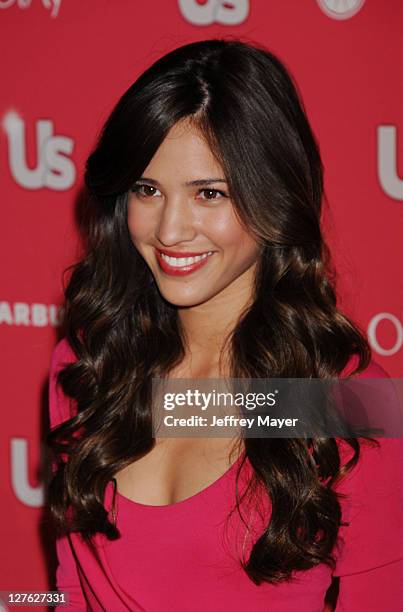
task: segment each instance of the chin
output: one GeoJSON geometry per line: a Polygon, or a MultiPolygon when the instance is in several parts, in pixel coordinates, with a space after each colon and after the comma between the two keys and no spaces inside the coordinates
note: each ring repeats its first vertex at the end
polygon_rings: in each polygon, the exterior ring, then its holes
{"type": "Polygon", "coordinates": [[[180,307],[189,307],[196,306],[207,301],[208,301],[209,297],[202,297],[194,295],[181,295],[180,291],[173,292],[167,291],[162,291],[160,287],[160,292],[162,297],[167,301],[173,305],[180,307]]]}

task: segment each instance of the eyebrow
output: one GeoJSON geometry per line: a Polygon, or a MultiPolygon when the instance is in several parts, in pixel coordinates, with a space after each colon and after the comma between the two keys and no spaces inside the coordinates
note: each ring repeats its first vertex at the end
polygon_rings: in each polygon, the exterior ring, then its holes
{"type": "MultiPolygon", "coordinates": [[[[182,186],[196,186],[207,185],[213,183],[226,183],[227,181],[222,178],[208,178],[204,179],[198,179],[191,181],[184,182],[182,186]]],[[[156,180],[149,178],[145,177],[141,177],[138,181],[145,181],[151,184],[156,186],[160,186],[160,183],[156,180]]]]}

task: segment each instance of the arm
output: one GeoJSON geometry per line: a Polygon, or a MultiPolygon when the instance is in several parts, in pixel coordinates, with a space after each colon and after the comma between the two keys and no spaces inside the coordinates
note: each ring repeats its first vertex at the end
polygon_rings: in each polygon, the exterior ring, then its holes
{"type": "MultiPolygon", "coordinates": [[[[88,609],[83,593],[73,553],[68,536],[64,536],[56,539],[56,549],[58,564],[56,571],[56,586],[59,591],[68,592],[69,602],[68,608],[79,612],[84,612],[88,609]]],[[[72,355],[67,348],[66,343],[63,339],[62,341],[58,343],[53,351],[51,359],[49,377],[49,416],[51,429],[70,417],[69,403],[67,399],[56,385],[56,374],[63,366],[63,362],[72,361],[72,355]]],[[[61,605],[55,607],[55,612],[61,612],[66,609],[66,606],[61,605]]]]}
{"type": "MultiPolygon", "coordinates": [[[[82,590],[81,583],[79,578],[76,564],[70,544],[67,535],[56,539],[56,549],[58,564],[56,571],[56,586],[58,591],[67,593],[68,601],[67,610],[73,610],[76,612],[87,612],[87,604],[82,590]]],[[[66,605],[61,605],[54,608],[55,612],[64,612],[66,609],[66,605]]]]}

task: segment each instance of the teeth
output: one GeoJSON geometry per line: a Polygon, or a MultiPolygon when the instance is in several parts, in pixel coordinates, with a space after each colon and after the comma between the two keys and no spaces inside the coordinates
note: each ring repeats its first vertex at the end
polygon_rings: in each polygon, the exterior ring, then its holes
{"type": "Polygon", "coordinates": [[[186,267],[193,264],[198,262],[208,257],[213,252],[209,252],[199,256],[182,258],[172,257],[166,255],[161,252],[161,256],[171,267],[186,267]]]}

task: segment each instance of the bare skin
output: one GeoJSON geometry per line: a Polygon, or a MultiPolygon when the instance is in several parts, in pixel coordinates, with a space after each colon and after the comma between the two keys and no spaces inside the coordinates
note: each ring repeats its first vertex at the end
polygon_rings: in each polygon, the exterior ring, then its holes
{"type": "MultiPolygon", "coordinates": [[[[223,170],[198,132],[185,121],[173,126],[138,182],[147,185],[129,197],[128,224],[133,243],[150,267],[162,296],[177,307],[187,340],[187,350],[184,361],[170,371],[169,378],[218,378],[228,375],[227,363],[222,363],[223,371],[219,372],[219,358],[226,339],[251,300],[253,279],[260,250],[258,244],[239,222],[228,194],[223,170]],[[204,267],[186,276],[172,276],[164,273],[158,263],[155,250],[159,248],[173,251],[198,253],[215,252],[204,267]],[[190,185],[185,183],[206,178],[222,179],[205,185],[190,185]]],[[[167,505],[182,501],[196,494],[222,476],[236,460],[243,449],[242,442],[235,438],[159,438],[151,451],[115,474],[119,493],[136,502],[151,505],[167,505]]]]}
{"type": "MultiPolygon", "coordinates": [[[[189,498],[210,485],[223,475],[236,460],[243,450],[242,442],[234,438],[197,438],[183,437],[181,438],[156,438],[156,443],[151,451],[122,470],[115,475],[119,493],[131,500],[142,504],[163,506],[179,502],[189,498]]],[[[218,368],[207,367],[197,375],[186,370],[183,364],[171,371],[169,378],[218,378],[218,368]]]]}

